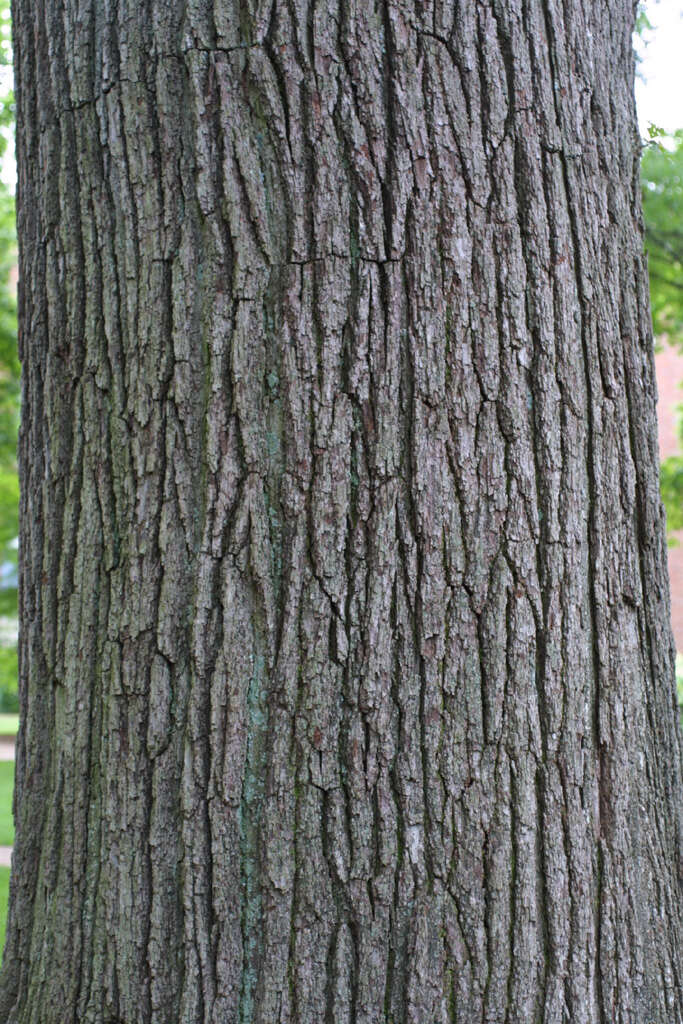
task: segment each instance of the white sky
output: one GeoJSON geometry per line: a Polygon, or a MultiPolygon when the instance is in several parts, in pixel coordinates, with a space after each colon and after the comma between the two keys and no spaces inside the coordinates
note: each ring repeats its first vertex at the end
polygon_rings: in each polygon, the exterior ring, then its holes
{"type": "Polygon", "coordinates": [[[651,122],[670,133],[683,127],[683,0],[647,0],[644,7],[654,30],[645,34],[645,45],[636,44],[642,59],[639,69],[642,77],[636,81],[636,96],[641,135],[646,138],[648,126],[651,122]]]}

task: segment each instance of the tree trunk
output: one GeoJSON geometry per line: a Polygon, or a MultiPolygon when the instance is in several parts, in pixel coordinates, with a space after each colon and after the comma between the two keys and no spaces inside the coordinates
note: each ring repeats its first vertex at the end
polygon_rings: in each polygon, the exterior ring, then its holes
{"type": "Polygon", "coordinates": [[[633,106],[632,0],[326,0],[15,0],[23,388],[21,582],[21,725],[17,765],[17,830],[0,1020],[14,1024],[680,1024],[683,1019],[683,798],[662,512],[658,492],[653,355],[639,205],[639,146],[633,106]]]}

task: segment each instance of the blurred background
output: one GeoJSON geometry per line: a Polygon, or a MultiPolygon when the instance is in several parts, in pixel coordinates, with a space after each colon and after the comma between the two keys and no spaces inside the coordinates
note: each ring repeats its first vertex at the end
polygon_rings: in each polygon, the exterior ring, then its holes
{"type": "Polygon", "coordinates": [[[14,116],[12,86],[9,0],[1,0],[0,5],[0,713],[14,714],[18,711],[17,690],[17,624],[18,488],[16,452],[20,397],[19,378],[20,368],[17,356],[16,335],[16,246],[14,208],[15,167],[13,134],[14,116]]]}
{"type": "Polygon", "coordinates": [[[643,141],[641,175],[653,321],[659,398],[658,406],[662,493],[667,513],[672,621],[677,650],[677,677],[679,705],[683,706],[683,300],[683,113],[680,106],[683,93],[683,2],[679,0],[648,0],[640,5],[634,42],[637,58],[636,96],[641,137],[643,141]]]}

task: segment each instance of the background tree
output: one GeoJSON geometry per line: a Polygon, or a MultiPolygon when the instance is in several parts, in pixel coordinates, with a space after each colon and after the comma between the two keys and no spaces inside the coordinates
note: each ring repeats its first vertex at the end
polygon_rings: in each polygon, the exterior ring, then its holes
{"type": "Polygon", "coordinates": [[[639,209],[639,146],[633,106],[632,2],[330,3],[120,3],[23,1],[15,4],[23,384],[21,562],[21,725],[17,765],[17,836],[0,1008],[2,1022],[406,1022],[680,1022],[683,1016],[681,873],[683,793],[657,460],[652,341],[639,209]]]}

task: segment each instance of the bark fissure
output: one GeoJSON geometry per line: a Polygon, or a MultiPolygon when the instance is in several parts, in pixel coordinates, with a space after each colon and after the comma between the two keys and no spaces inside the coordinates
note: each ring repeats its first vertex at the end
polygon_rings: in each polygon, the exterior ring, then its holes
{"type": "Polygon", "coordinates": [[[21,344],[23,364],[21,595],[21,729],[17,765],[17,839],[0,1014],[10,1024],[236,1021],[252,1024],[444,1024],[681,1021],[682,780],[656,461],[652,353],[638,207],[629,2],[483,0],[479,3],[166,2],[42,5],[16,3],[21,344]]]}

